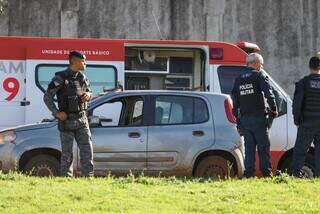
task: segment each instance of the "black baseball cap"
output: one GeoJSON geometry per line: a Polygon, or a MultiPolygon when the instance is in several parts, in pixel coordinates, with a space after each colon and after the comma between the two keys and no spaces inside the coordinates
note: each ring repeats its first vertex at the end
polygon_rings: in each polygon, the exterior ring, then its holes
{"type": "Polygon", "coordinates": [[[69,54],[69,59],[71,59],[73,57],[82,58],[80,59],[85,59],[85,55],[78,51],[71,51],[69,54]]]}

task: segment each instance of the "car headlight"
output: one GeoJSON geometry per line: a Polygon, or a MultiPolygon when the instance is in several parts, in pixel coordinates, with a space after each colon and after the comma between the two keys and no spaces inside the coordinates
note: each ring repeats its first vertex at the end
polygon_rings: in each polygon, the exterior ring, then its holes
{"type": "Polygon", "coordinates": [[[14,131],[13,130],[9,130],[9,131],[0,132],[0,146],[1,144],[10,143],[14,143],[15,139],[16,139],[16,135],[14,131]]]}

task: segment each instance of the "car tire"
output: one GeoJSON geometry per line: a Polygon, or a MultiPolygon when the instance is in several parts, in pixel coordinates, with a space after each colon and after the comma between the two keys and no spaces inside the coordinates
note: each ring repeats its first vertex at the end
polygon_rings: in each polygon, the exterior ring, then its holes
{"type": "Polygon", "coordinates": [[[24,168],[24,171],[28,174],[34,176],[46,177],[49,176],[57,176],[61,173],[59,173],[59,168],[60,164],[58,160],[54,157],[49,155],[37,155],[29,160],[26,164],[24,168]]]}
{"type": "Polygon", "coordinates": [[[233,164],[227,159],[223,157],[219,156],[208,156],[206,157],[200,161],[196,168],[195,172],[195,176],[197,177],[210,178],[221,178],[223,179],[231,177],[235,177],[235,170],[233,164]]]}
{"type": "MultiPolygon", "coordinates": [[[[312,154],[308,153],[306,158],[305,163],[301,170],[302,174],[302,177],[306,178],[310,178],[310,179],[314,178],[314,174],[315,166],[314,157],[312,154]]],[[[282,163],[281,168],[280,170],[283,172],[289,172],[289,170],[291,166],[292,160],[292,156],[291,156],[288,158],[282,163]]]]}

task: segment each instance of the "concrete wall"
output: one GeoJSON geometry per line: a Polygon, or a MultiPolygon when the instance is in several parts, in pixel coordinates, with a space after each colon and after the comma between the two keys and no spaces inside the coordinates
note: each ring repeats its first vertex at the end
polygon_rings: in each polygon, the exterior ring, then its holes
{"type": "Polygon", "coordinates": [[[278,82],[292,95],[294,87],[293,83],[299,78],[309,72],[307,68],[308,58],[317,52],[320,42],[320,22],[318,12],[320,8],[320,1],[316,0],[129,0],[8,0],[9,7],[6,15],[0,17],[0,35],[72,37],[117,38],[151,38],[211,40],[216,40],[233,42],[241,40],[247,40],[258,44],[263,49],[262,53],[265,59],[265,67],[278,82]],[[158,21],[161,32],[160,34],[154,19],[158,21]]]}

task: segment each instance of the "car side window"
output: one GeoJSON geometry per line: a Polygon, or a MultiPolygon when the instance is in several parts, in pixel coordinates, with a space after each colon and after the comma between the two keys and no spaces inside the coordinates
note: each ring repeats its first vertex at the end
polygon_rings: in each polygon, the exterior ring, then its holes
{"type": "Polygon", "coordinates": [[[155,112],[154,121],[155,125],[159,125],[182,124],[187,124],[200,123],[204,122],[208,120],[208,110],[206,104],[202,99],[193,97],[181,96],[157,96],[155,103],[155,112]]]}
{"type": "Polygon", "coordinates": [[[121,112],[123,105],[124,104],[120,101],[116,101],[118,102],[112,102],[103,104],[94,109],[93,114],[93,116],[98,117],[100,120],[100,124],[103,126],[118,126],[120,121],[121,112]],[[102,121],[105,120],[105,122],[102,121]]]}
{"type": "Polygon", "coordinates": [[[93,117],[97,118],[98,116],[100,126],[122,126],[120,127],[129,126],[138,126],[143,125],[143,113],[144,101],[142,97],[138,96],[128,96],[130,97],[119,98],[110,101],[97,107],[93,110],[93,117]]]}
{"type": "Polygon", "coordinates": [[[142,98],[141,100],[138,99],[137,101],[136,99],[133,105],[132,118],[128,124],[129,125],[142,125],[143,109],[143,102],[142,98]]]}
{"type": "Polygon", "coordinates": [[[217,70],[220,84],[221,93],[228,94],[230,95],[233,88],[234,83],[236,78],[243,74],[247,71],[245,66],[219,66],[217,70]]]}
{"type": "Polygon", "coordinates": [[[206,104],[203,100],[199,99],[194,99],[194,123],[200,123],[208,120],[208,116],[209,117],[207,108],[206,104]]]}

